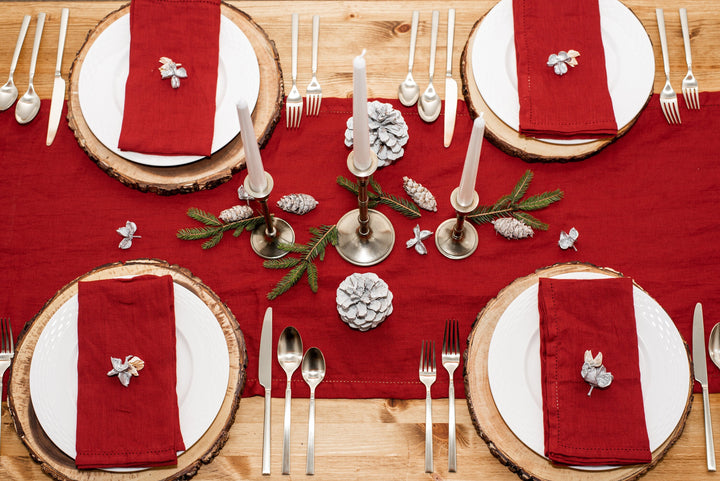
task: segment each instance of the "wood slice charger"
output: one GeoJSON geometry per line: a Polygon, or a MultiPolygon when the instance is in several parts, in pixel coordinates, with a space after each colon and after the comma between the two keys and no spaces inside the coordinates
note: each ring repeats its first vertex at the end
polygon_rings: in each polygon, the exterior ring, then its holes
{"type": "Polygon", "coordinates": [[[140,259],[99,267],[73,281],[61,289],[25,327],[21,333],[10,375],[8,391],[8,406],[17,433],[28,449],[32,459],[41,464],[43,472],[58,480],[76,480],[81,481],[123,479],[131,478],[140,481],[188,479],[195,475],[202,465],[211,462],[226,442],[238,408],[246,376],[247,356],[244,338],[236,320],[232,313],[216,294],[185,269],[158,260],[140,259]],[[30,390],[30,370],[34,349],[43,330],[56,311],[67,301],[78,292],[78,282],[144,274],[171,275],[174,282],[186,288],[201,299],[210,309],[216,318],[223,332],[229,352],[229,378],[225,396],[218,413],[210,427],[198,441],[178,457],[177,466],[158,467],[130,473],[122,473],[97,470],[76,470],[74,460],[61,451],[49,438],[40,424],[33,409],[30,390]]]}
{"type": "MultiPolygon", "coordinates": [[[[129,186],[141,191],[167,195],[181,193],[186,193],[213,188],[227,181],[245,166],[245,157],[241,136],[237,136],[224,147],[210,156],[189,164],[173,167],[156,167],[139,164],[123,158],[111,151],[96,138],[82,115],[78,92],[78,82],[83,62],[91,46],[103,31],[116,20],[129,12],[129,4],[111,13],[89,32],[85,41],[73,62],[69,75],[68,122],[80,145],[97,165],[110,176],[129,186]]],[[[261,148],[267,143],[280,117],[284,93],[282,74],[277,49],[262,28],[248,15],[223,1],[220,12],[239,27],[248,38],[256,54],[260,70],[260,86],[258,100],[252,115],[256,137],[261,148]]]]}
{"type": "MultiPolygon", "coordinates": [[[[555,144],[522,135],[504,122],[491,110],[483,98],[477,86],[472,67],[473,48],[478,29],[485,16],[483,16],[475,23],[461,56],[460,67],[463,95],[469,110],[473,118],[477,117],[482,111],[486,124],[485,135],[487,139],[504,152],[528,162],[566,162],[586,159],[609,145],[629,131],[636,121],[640,113],[618,131],[616,136],[579,144],[555,144]]],[[[646,106],[652,95],[652,87],[644,104],[646,106]]]]}
{"type": "MultiPolygon", "coordinates": [[[[617,277],[623,276],[614,270],[581,263],[564,263],[541,269],[530,275],[515,280],[486,305],[478,315],[468,339],[468,347],[464,354],[464,378],[469,411],[477,432],[486,443],[491,453],[504,465],[524,480],[557,480],[624,481],[636,479],[656,465],[682,434],[692,403],[693,375],[688,371],[687,401],[682,416],[670,435],[652,454],[651,463],[625,466],[607,470],[579,470],[553,463],[536,453],[522,442],[505,423],[494,402],[488,377],[488,353],[493,333],[501,316],[514,299],[528,288],[538,283],[540,277],[551,277],[563,274],[583,272],[597,273],[617,277]]],[[[690,356],[686,343],[683,344],[689,360],[690,356]]]]}

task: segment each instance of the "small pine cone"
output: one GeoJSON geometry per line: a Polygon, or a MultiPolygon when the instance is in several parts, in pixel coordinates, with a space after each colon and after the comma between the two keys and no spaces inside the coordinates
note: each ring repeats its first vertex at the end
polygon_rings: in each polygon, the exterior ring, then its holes
{"type": "Polygon", "coordinates": [[[429,211],[436,212],[437,210],[437,204],[436,200],[431,192],[421,184],[406,176],[403,176],[403,187],[405,191],[419,207],[429,211]]]}
{"type": "Polygon", "coordinates": [[[251,217],[253,213],[252,207],[245,205],[236,205],[228,209],[222,211],[219,217],[223,222],[228,223],[237,221],[245,219],[251,217]]]}
{"type": "Polygon", "coordinates": [[[301,194],[289,194],[280,198],[277,203],[277,206],[284,211],[300,215],[303,215],[314,209],[319,204],[310,194],[299,193],[301,194]]]}
{"type": "Polygon", "coordinates": [[[528,237],[533,237],[534,233],[532,228],[520,220],[510,217],[504,217],[492,221],[496,232],[509,239],[520,239],[528,237]]]}

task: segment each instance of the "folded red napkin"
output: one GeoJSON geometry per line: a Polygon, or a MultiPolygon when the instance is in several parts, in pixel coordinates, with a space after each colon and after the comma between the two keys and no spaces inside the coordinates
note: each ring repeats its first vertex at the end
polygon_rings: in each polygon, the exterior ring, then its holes
{"type": "Polygon", "coordinates": [[[213,141],[220,27],[220,0],[132,0],[130,8],[130,29],[131,33],[129,69],[125,92],[125,100],[122,127],[118,147],[123,150],[155,154],[210,155],[213,141]],[[187,70],[187,78],[180,78],[180,88],[172,88],[170,78],[162,79],[159,69],[161,57],[166,57],[187,70]]]}
{"type": "Polygon", "coordinates": [[[608,88],[605,66],[605,57],[601,33],[598,0],[512,0],[520,112],[519,132],[527,136],[554,138],[588,138],[615,136],[618,129],[608,88]],[[550,55],[569,50],[579,51],[578,66],[569,67],[566,74],[558,75],[547,64],[550,55]]]}
{"type": "Polygon", "coordinates": [[[77,451],[76,464],[79,469],[111,467],[127,467],[171,465],[177,463],[177,451],[185,450],[180,429],[176,391],[176,346],[173,283],[170,276],[160,277],[148,275],[125,279],[113,279],[78,283],[78,388],[76,446],[77,451]],[[132,377],[127,388],[120,383],[118,377],[106,375],[113,368],[110,358],[115,357],[124,361],[129,354],[143,359],[145,365],[137,377],[132,377]]]}
{"type": "Polygon", "coordinates": [[[545,448],[546,457],[555,462],[574,465],[619,465],[651,462],[651,456],[645,419],[639,367],[638,347],[631,278],[584,280],[552,279],[542,278],[539,285],[540,341],[545,448]],[[594,357],[602,351],[604,367],[615,377],[606,389],[595,388],[588,397],[589,386],[581,375],[585,350],[591,350],[594,357]]]}

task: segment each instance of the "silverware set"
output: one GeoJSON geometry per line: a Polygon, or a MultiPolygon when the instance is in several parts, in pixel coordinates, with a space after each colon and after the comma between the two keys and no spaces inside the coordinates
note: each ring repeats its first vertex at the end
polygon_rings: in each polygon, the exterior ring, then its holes
{"type": "MultiPolygon", "coordinates": [[[[441,363],[448,373],[449,378],[448,399],[449,406],[448,425],[448,472],[456,472],[457,468],[456,445],[456,423],[455,416],[454,373],[460,362],[460,352],[459,329],[457,320],[447,320],[445,326],[441,356],[441,363]]],[[[433,461],[432,409],[431,387],[437,379],[437,371],[434,341],[423,340],[419,368],[419,378],[426,388],[426,418],[425,441],[425,472],[430,473],[434,471],[433,461]]]]}
{"type": "MultiPolygon", "coordinates": [[[[303,111],[303,98],[297,86],[297,68],[299,25],[299,18],[297,13],[293,13],[291,23],[292,46],[291,47],[291,72],[292,86],[286,100],[286,129],[299,128],[301,122],[303,111]]],[[[319,115],[322,98],[322,90],[317,78],[318,51],[319,33],[319,15],[314,15],[313,19],[312,42],[312,59],[311,68],[312,78],[306,89],[305,97],[307,101],[306,106],[306,115],[311,116],[315,116],[319,115]]]]}
{"type": "Polygon", "coordinates": [[[7,318],[2,318],[0,321],[0,393],[2,393],[2,378],[6,370],[10,367],[14,354],[14,337],[12,332],[11,321],[7,318]]]}
{"type": "MultiPolygon", "coordinates": [[[[663,9],[657,8],[656,13],[657,21],[661,43],[664,69],[666,79],[665,84],[660,94],[660,104],[664,115],[669,124],[681,124],[681,119],[677,99],[677,95],[673,89],[670,82],[669,56],[663,9]]],[[[700,109],[698,83],[692,72],[692,57],[691,53],[687,12],[685,8],[679,9],[688,71],[682,82],[682,91],[687,109],[700,109]]]]}

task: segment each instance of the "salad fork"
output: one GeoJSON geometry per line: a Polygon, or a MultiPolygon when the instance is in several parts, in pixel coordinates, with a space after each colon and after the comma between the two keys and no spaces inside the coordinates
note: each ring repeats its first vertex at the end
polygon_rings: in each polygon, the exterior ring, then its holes
{"type": "Polygon", "coordinates": [[[667,40],[666,35],[663,9],[656,9],[656,13],[657,21],[661,43],[666,81],[663,89],[660,94],[660,106],[669,124],[680,124],[681,122],[678,105],[677,96],[670,84],[669,63],[667,40]]]}
{"type": "Polygon", "coordinates": [[[313,19],[312,44],[312,78],[310,83],[307,87],[306,92],[307,103],[306,108],[306,113],[308,116],[313,115],[317,116],[319,114],[322,97],[322,90],[316,76],[317,68],[318,47],[319,27],[319,16],[314,14],[313,19]]]}
{"type": "Polygon", "coordinates": [[[291,63],[292,88],[286,100],[286,128],[298,128],[301,120],[303,103],[303,99],[296,85],[297,73],[298,36],[299,30],[297,13],[292,13],[292,40],[291,63]]]}
{"type": "Polygon", "coordinates": [[[14,338],[12,332],[11,324],[9,318],[2,318],[0,321],[0,394],[2,391],[2,377],[7,369],[11,365],[11,361],[14,355],[14,338]]]}
{"type": "Polygon", "coordinates": [[[690,39],[687,12],[687,8],[681,8],[679,9],[686,56],[686,62],[688,67],[688,71],[682,82],[682,91],[685,101],[687,109],[700,109],[698,87],[698,83],[691,70],[692,64],[692,59],[690,45],[690,39]]]}
{"type": "Polygon", "coordinates": [[[449,420],[448,449],[448,464],[450,472],[456,472],[456,434],[455,411],[455,405],[454,382],[453,377],[455,369],[458,367],[460,359],[460,349],[458,320],[454,320],[446,321],[445,326],[441,359],[443,365],[447,371],[449,376],[449,420]]]}
{"type": "Polygon", "coordinates": [[[420,380],[426,387],[426,418],[425,441],[425,472],[433,472],[432,416],[431,386],[435,382],[437,374],[436,363],[434,348],[434,342],[427,341],[423,341],[422,346],[419,370],[419,376],[420,380]]]}

